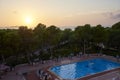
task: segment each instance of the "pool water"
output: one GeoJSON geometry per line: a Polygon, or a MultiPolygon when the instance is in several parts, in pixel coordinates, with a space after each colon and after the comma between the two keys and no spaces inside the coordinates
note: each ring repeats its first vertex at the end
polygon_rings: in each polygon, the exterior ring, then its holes
{"type": "Polygon", "coordinates": [[[94,74],[108,70],[114,69],[115,68],[119,68],[120,66],[120,64],[119,63],[104,59],[100,58],[95,58],[97,59],[92,59],[79,62],[77,62],[69,64],[62,65],[58,66],[55,66],[49,69],[58,76],[63,79],[75,79],[85,77],[85,76],[94,74]]]}

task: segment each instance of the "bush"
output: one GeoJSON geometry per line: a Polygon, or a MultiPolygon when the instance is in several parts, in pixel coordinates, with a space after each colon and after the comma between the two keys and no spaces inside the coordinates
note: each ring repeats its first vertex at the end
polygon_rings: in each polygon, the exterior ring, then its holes
{"type": "Polygon", "coordinates": [[[105,49],[103,50],[103,54],[110,55],[110,56],[114,56],[119,55],[120,57],[120,52],[115,50],[105,49]]]}

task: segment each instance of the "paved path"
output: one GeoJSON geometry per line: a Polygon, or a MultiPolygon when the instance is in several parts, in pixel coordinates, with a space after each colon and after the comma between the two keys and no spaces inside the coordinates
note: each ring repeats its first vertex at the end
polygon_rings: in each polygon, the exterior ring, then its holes
{"type": "Polygon", "coordinates": [[[23,77],[24,76],[16,75],[16,72],[14,71],[10,72],[9,72],[4,76],[3,76],[1,80],[24,80],[23,77]]]}
{"type": "Polygon", "coordinates": [[[40,80],[38,76],[36,75],[34,71],[30,73],[29,72],[29,77],[26,76],[26,80],[40,80]]]}
{"type": "Polygon", "coordinates": [[[120,72],[118,71],[114,71],[109,73],[108,73],[101,76],[95,77],[91,79],[88,80],[120,80],[120,72]]]}

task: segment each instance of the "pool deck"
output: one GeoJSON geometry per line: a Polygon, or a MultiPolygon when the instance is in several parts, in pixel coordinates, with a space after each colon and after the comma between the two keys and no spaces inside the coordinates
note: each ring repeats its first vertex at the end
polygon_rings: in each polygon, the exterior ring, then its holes
{"type": "MultiPolygon", "coordinates": [[[[111,56],[102,55],[102,56],[94,54],[92,55],[86,55],[79,57],[81,56],[75,56],[71,58],[67,58],[67,57],[59,59],[58,61],[56,60],[49,60],[44,63],[45,64],[39,63],[39,62],[33,65],[25,64],[19,65],[15,67],[15,70],[14,70],[10,72],[9,72],[2,77],[2,79],[0,79],[1,80],[42,80],[37,76],[36,71],[40,69],[43,69],[53,77],[51,80],[56,80],[54,79],[60,80],[64,80],[62,79],[61,79],[55,75],[53,73],[49,72],[48,68],[54,66],[58,65],[71,63],[85,60],[89,59],[98,58],[103,58],[114,61],[115,61],[116,63],[117,59],[111,56]],[[27,73],[27,75],[25,76],[22,75],[22,73],[27,73]]],[[[108,71],[107,71],[93,75],[89,76],[89,75],[86,77],[78,79],[76,80],[120,80],[120,68],[116,69],[108,71]]]]}
{"type": "MultiPolygon", "coordinates": [[[[108,80],[112,80],[112,78],[115,79],[113,78],[119,78],[120,79],[119,75],[120,77],[120,68],[116,68],[118,69],[114,69],[112,70],[106,71],[92,75],[89,76],[89,75],[86,77],[78,79],[79,80],[105,80],[103,79],[108,80]]],[[[117,80],[118,80],[119,79],[117,79],[117,80]]]]}

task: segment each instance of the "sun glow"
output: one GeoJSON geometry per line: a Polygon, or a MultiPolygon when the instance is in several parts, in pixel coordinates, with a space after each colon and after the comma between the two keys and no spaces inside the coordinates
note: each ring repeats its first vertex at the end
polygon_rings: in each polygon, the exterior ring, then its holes
{"type": "Polygon", "coordinates": [[[32,19],[31,17],[26,17],[25,20],[26,25],[27,24],[31,24],[33,20],[32,19]]]}

